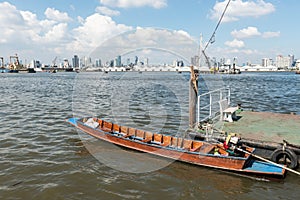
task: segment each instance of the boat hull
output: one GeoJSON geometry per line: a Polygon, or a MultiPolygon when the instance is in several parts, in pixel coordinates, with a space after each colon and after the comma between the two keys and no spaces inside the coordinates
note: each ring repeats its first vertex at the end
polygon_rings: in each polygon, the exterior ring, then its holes
{"type": "MultiPolygon", "coordinates": [[[[226,155],[213,155],[214,145],[208,145],[204,148],[200,147],[199,151],[192,151],[191,149],[183,148],[182,145],[178,146],[170,145],[166,146],[161,143],[157,143],[156,141],[144,142],[145,138],[141,138],[141,140],[137,140],[134,135],[127,137],[119,134],[118,131],[114,131],[113,128],[107,128],[109,129],[98,127],[96,128],[88,126],[80,120],[75,118],[70,118],[68,122],[86,133],[94,137],[120,146],[139,151],[171,159],[196,165],[213,168],[231,171],[241,173],[262,176],[271,176],[283,178],[285,174],[285,170],[279,167],[261,162],[253,160],[253,158],[247,154],[241,157],[230,156],[226,155]]],[[[180,140],[176,137],[172,137],[173,140],[180,140]]],[[[133,129],[136,134],[137,130],[133,129]]]]}

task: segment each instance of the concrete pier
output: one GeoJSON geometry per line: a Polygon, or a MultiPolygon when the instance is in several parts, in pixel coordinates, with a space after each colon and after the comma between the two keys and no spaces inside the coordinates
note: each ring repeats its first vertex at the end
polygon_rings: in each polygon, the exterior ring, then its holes
{"type": "Polygon", "coordinates": [[[224,122],[223,130],[227,132],[240,134],[242,138],[256,139],[261,140],[275,142],[282,142],[284,139],[290,143],[300,145],[300,115],[285,114],[265,112],[241,111],[243,112],[237,113],[238,119],[232,123],[224,122]]]}

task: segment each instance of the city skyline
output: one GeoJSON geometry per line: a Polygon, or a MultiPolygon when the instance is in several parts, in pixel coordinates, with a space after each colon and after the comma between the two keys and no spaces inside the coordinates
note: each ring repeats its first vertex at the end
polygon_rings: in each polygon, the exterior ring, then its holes
{"type": "MultiPolygon", "coordinates": [[[[186,67],[192,65],[197,67],[199,65],[198,61],[199,57],[197,56],[191,57],[191,60],[188,66],[183,60],[178,59],[174,60],[169,60],[171,61],[167,63],[155,64],[151,64],[151,60],[147,57],[141,58],[137,56],[131,57],[126,57],[124,58],[120,55],[116,56],[113,60],[103,62],[101,58],[95,59],[88,57],[84,56],[79,58],[78,54],[71,58],[72,62],[71,67],[78,68],[82,68],[89,67],[93,68],[106,67],[122,67],[127,66],[131,67],[136,66],[146,66],[144,67],[151,66],[165,66],[186,67]]],[[[211,67],[219,67],[223,65],[231,65],[235,64],[235,65],[240,67],[249,66],[254,66],[269,67],[273,66],[279,69],[286,69],[299,68],[300,64],[300,59],[295,59],[294,55],[282,56],[284,55],[276,55],[275,59],[271,58],[262,58],[260,63],[255,63],[247,62],[239,63],[236,58],[231,59],[227,58],[209,58],[211,67]]],[[[64,62],[60,62],[59,65],[63,66],[65,61],[69,63],[68,59],[65,59],[64,62]]],[[[208,67],[207,65],[205,66],[201,65],[200,67],[208,67]]],[[[36,62],[40,63],[39,61],[36,62]]]]}
{"type": "MultiPolygon", "coordinates": [[[[32,0],[8,0],[0,3],[0,22],[2,30],[0,34],[0,56],[7,59],[12,55],[18,54],[21,60],[39,60],[43,63],[51,63],[57,56],[62,59],[67,58],[71,59],[73,55],[88,56],[95,49],[105,41],[122,33],[136,29],[142,29],[151,37],[158,37],[161,35],[151,33],[146,27],[157,27],[180,32],[195,41],[199,41],[200,34],[203,34],[203,40],[204,44],[208,41],[228,1],[222,1],[192,0],[188,2],[177,0],[142,0],[138,1],[122,0],[106,0],[75,2],[70,0],[55,2],[47,0],[38,3],[32,0]]],[[[300,45],[297,39],[297,30],[296,23],[300,13],[296,10],[298,2],[282,1],[253,0],[249,1],[241,0],[232,0],[221,24],[215,35],[215,42],[209,46],[206,52],[209,57],[226,58],[232,58],[237,57],[239,61],[255,63],[260,63],[262,58],[274,58],[278,55],[286,56],[293,53],[297,59],[300,54],[300,45]]]]}
{"type": "MultiPolygon", "coordinates": [[[[70,68],[68,67],[77,68],[85,68],[114,67],[118,67],[149,66],[153,67],[154,66],[169,66],[186,67],[192,65],[196,67],[199,66],[199,56],[196,55],[192,57],[189,63],[185,63],[183,60],[177,59],[162,63],[151,63],[151,59],[148,57],[140,57],[136,56],[132,57],[125,57],[125,58],[120,55],[111,60],[104,61],[100,58],[93,58],[85,56],[80,57],[77,55],[75,55],[71,58],[57,59],[57,57],[53,60],[51,64],[47,63],[43,63],[38,60],[32,60],[29,62],[23,63],[23,61],[19,59],[19,63],[23,65],[28,68],[56,67],[61,68],[70,68]]],[[[200,67],[213,67],[225,65],[226,66],[235,64],[237,66],[241,67],[245,66],[276,67],[279,69],[295,69],[300,67],[300,59],[295,59],[294,55],[287,55],[289,56],[277,55],[274,60],[273,58],[262,58],[260,63],[254,63],[247,61],[248,62],[241,61],[243,62],[238,61],[236,57],[232,59],[223,57],[224,58],[212,58],[208,57],[210,63],[209,66],[205,60],[206,65],[200,65],[200,67]]],[[[0,64],[7,67],[10,63],[1,63],[0,64]]],[[[14,57],[18,55],[12,56],[14,57]]],[[[15,61],[13,58],[13,62],[15,61]]]]}

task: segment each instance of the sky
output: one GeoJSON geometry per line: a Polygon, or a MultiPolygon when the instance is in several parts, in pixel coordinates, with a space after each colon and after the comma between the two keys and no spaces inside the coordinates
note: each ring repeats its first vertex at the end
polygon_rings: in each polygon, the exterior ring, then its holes
{"type": "MultiPolygon", "coordinates": [[[[75,54],[80,57],[94,55],[93,52],[104,44],[118,43],[120,35],[127,34],[127,40],[134,35],[134,39],[122,45],[136,44],[131,48],[151,47],[150,41],[154,43],[164,43],[152,47],[168,49],[173,52],[179,51],[181,55],[185,47],[180,46],[181,40],[179,35],[184,36],[189,42],[193,41],[196,54],[200,36],[203,36],[204,46],[210,38],[228,1],[200,0],[75,0],[7,0],[0,2],[0,57],[4,57],[5,62],[9,62],[9,56],[17,54],[24,65],[34,59],[50,65],[55,57],[62,59],[66,58],[71,59],[75,54]],[[174,42],[179,45],[174,47],[174,42]]],[[[274,58],[278,55],[286,56],[293,54],[296,58],[300,58],[299,22],[300,14],[299,9],[300,1],[294,0],[232,0],[214,37],[214,43],[210,44],[206,50],[207,56],[211,57],[231,59],[237,58],[239,64],[247,62],[260,64],[262,58],[274,58]]],[[[185,59],[189,60],[189,54],[184,54],[185,59]]],[[[106,51],[102,47],[102,52],[106,51]]]]}

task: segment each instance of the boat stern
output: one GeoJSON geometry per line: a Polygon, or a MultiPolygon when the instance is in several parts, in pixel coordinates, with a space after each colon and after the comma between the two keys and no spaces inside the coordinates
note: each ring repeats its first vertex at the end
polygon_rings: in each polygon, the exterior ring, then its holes
{"type": "Polygon", "coordinates": [[[278,166],[271,163],[264,162],[256,160],[252,160],[252,162],[242,171],[259,175],[264,175],[277,177],[281,177],[281,178],[285,177],[286,171],[284,168],[286,166],[278,166]]]}

